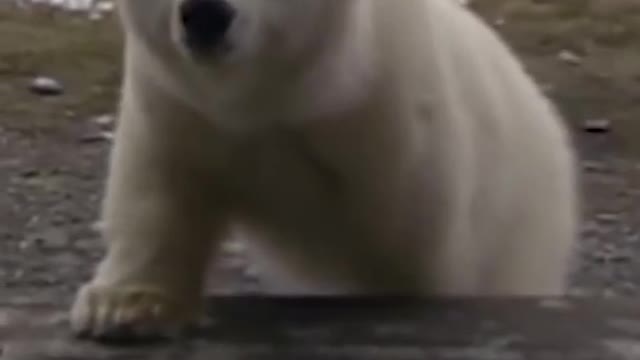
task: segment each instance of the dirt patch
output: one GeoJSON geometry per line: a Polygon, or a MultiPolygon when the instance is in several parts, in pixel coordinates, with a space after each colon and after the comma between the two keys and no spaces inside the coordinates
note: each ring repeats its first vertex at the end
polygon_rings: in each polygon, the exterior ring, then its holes
{"type": "Polygon", "coordinates": [[[627,155],[640,155],[640,149],[634,136],[640,129],[640,44],[640,2],[632,0],[475,0],[472,7],[483,15],[487,21],[502,34],[523,59],[530,71],[547,91],[548,95],[557,103],[569,122],[579,131],[585,122],[594,119],[607,119],[614,125],[608,137],[610,147],[627,155]],[[562,53],[577,56],[577,62],[562,60],[562,53]]]}
{"type": "MultiPolygon", "coordinates": [[[[111,143],[103,134],[110,126],[94,120],[97,116],[115,113],[120,73],[120,33],[112,20],[91,21],[83,17],[53,12],[19,12],[6,6],[0,6],[0,187],[0,227],[0,302],[67,302],[80,282],[86,280],[103,250],[92,228],[102,190],[106,156],[111,143]],[[29,84],[35,76],[50,76],[62,84],[64,91],[60,96],[39,96],[29,90],[29,84]]],[[[585,201],[585,218],[572,285],[574,292],[587,294],[640,295],[640,193],[635,135],[640,113],[640,42],[640,5],[633,0],[565,0],[561,1],[503,0],[476,0],[473,7],[504,35],[522,57],[531,72],[559,106],[574,130],[576,145],[581,152],[585,201]],[[585,122],[603,118],[608,124],[602,133],[584,132],[585,122]]],[[[218,291],[236,291],[250,287],[244,261],[231,249],[221,265],[226,280],[218,291]]]]}

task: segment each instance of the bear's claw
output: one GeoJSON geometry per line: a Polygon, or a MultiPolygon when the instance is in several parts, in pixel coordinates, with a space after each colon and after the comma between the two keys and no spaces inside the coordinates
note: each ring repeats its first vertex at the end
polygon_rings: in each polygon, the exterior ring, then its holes
{"type": "Polygon", "coordinates": [[[70,319],[72,332],[79,337],[103,340],[117,340],[121,341],[140,340],[148,340],[160,338],[176,337],[194,315],[193,307],[182,306],[171,300],[164,291],[139,287],[114,288],[91,285],[86,285],[80,289],[72,307],[70,319]]]}

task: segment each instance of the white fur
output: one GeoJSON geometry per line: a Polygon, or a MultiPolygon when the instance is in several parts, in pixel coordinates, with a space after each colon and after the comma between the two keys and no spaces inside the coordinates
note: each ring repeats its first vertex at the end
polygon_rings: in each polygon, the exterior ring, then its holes
{"type": "Polygon", "coordinates": [[[91,283],[82,289],[72,310],[74,329],[101,335],[128,323],[141,328],[155,323],[167,328],[191,319],[199,303],[206,266],[231,224],[240,224],[252,243],[251,252],[272,291],[284,293],[374,294],[389,293],[465,295],[557,295],[563,293],[576,226],[578,205],[571,142],[557,114],[501,40],[469,11],[448,0],[229,0],[240,12],[228,35],[233,49],[223,57],[195,58],[183,48],[175,11],[179,0],[129,0],[118,3],[126,36],[125,76],[120,114],[103,211],[108,252],[91,283]]]}

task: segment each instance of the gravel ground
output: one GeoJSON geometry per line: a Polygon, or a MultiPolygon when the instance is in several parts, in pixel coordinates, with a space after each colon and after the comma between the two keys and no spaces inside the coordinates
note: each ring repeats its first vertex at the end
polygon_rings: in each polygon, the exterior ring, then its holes
{"type": "MultiPolygon", "coordinates": [[[[95,231],[96,210],[101,195],[111,128],[110,114],[114,113],[119,77],[119,33],[113,29],[111,20],[74,16],[47,10],[20,9],[0,5],[0,120],[0,190],[0,243],[0,303],[68,302],[79,284],[87,279],[103,250],[95,231]],[[40,81],[37,89],[33,88],[35,79],[43,76],[55,81],[40,81]]],[[[631,0],[607,0],[610,5],[603,10],[601,1],[478,0],[472,4],[480,13],[499,28],[523,58],[535,76],[559,105],[573,129],[581,160],[585,215],[571,286],[575,294],[606,296],[638,296],[640,291],[640,167],[634,147],[634,130],[640,114],[640,49],[633,42],[640,29],[640,7],[631,0]]],[[[232,243],[227,246],[223,260],[218,268],[214,291],[223,292],[252,291],[259,285],[243,258],[241,246],[232,243]]]]}

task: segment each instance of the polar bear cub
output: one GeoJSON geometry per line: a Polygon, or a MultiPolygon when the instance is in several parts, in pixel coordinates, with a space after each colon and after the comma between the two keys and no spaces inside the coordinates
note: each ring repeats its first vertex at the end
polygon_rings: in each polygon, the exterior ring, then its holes
{"type": "Polygon", "coordinates": [[[207,267],[215,258],[219,244],[236,225],[248,233],[253,259],[261,267],[268,289],[278,294],[557,295],[564,291],[579,210],[571,140],[558,115],[501,39],[469,11],[450,0],[122,0],[117,4],[126,39],[120,119],[110,163],[103,214],[108,251],[90,283],[80,289],[70,315],[75,332],[97,338],[124,334],[144,336],[181,328],[197,316],[207,267]]]}

